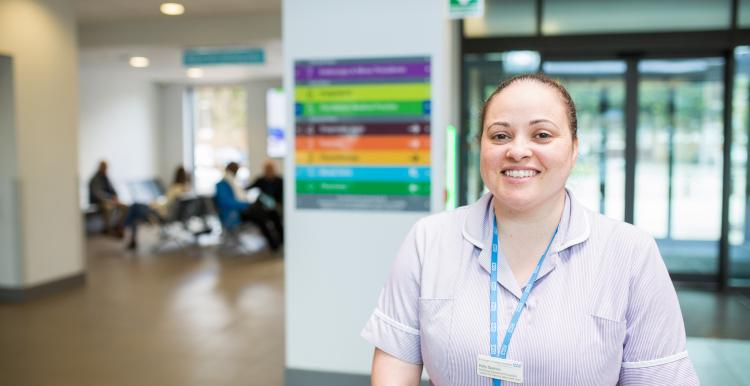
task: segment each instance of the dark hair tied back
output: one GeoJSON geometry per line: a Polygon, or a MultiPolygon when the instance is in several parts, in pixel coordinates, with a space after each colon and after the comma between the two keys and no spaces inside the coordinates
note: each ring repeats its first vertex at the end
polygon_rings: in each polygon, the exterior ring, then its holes
{"type": "Polygon", "coordinates": [[[514,76],[501,82],[484,103],[481,112],[481,116],[479,139],[480,143],[484,132],[484,124],[489,104],[496,95],[509,86],[520,81],[535,81],[550,87],[557,91],[560,95],[566,108],[568,121],[573,140],[577,138],[577,117],[575,104],[571,96],[562,84],[555,80],[541,73],[532,73],[530,74],[523,74],[514,76]]]}

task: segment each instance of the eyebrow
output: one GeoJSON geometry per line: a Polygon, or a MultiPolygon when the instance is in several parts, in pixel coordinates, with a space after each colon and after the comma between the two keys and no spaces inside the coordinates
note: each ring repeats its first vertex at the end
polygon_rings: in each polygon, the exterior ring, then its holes
{"type": "MultiPolygon", "coordinates": [[[[542,118],[543,119],[535,119],[529,122],[529,125],[532,125],[540,123],[547,123],[551,124],[556,127],[559,128],[559,126],[552,121],[551,120],[542,118]]],[[[508,122],[502,121],[495,121],[497,122],[493,122],[486,127],[488,128],[497,125],[499,126],[506,127],[506,128],[511,126],[508,122]]]]}
{"type": "Polygon", "coordinates": [[[536,119],[531,121],[530,120],[530,125],[536,124],[539,123],[547,123],[551,124],[556,127],[559,128],[557,124],[556,125],[553,121],[546,119],[536,119]]]}
{"type": "Polygon", "coordinates": [[[489,128],[496,125],[504,127],[510,127],[510,125],[508,122],[502,121],[495,121],[497,122],[493,122],[485,127],[488,128],[489,128]]]}

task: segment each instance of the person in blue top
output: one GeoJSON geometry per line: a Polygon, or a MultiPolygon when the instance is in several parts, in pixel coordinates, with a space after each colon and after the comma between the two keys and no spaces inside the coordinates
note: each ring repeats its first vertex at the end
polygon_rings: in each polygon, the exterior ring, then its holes
{"type": "Polygon", "coordinates": [[[222,224],[230,230],[245,222],[253,223],[259,227],[271,250],[277,251],[283,242],[283,230],[280,217],[274,212],[268,210],[259,202],[251,203],[243,199],[244,191],[236,184],[235,179],[239,166],[236,162],[231,162],[226,166],[224,178],[216,184],[215,205],[222,224]]]}

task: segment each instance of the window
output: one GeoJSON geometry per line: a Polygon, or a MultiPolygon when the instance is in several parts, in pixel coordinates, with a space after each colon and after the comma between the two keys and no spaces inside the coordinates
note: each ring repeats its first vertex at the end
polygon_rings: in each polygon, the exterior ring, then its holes
{"type": "MultiPolygon", "coordinates": [[[[246,166],[248,159],[248,136],[246,106],[247,98],[245,90],[239,86],[221,86],[219,87],[195,87],[194,92],[194,131],[193,135],[194,145],[193,151],[194,155],[195,191],[200,194],[213,194],[215,184],[222,178],[226,164],[233,161],[246,166]]],[[[249,173],[246,168],[241,168],[237,177],[240,181],[249,179],[249,173]]]]}

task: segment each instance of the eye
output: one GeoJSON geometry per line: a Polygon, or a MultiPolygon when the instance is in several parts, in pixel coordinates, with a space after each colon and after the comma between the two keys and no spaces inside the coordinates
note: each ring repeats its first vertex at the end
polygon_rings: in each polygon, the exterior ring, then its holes
{"type": "Polygon", "coordinates": [[[541,132],[537,134],[536,133],[536,138],[543,139],[548,139],[552,138],[552,135],[549,133],[545,132],[541,132]]]}
{"type": "Polygon", "coordinates": [[[498,141],[501,141],[506,140],[510,138],[506,133],[502,132],[497,132],[499,133],[493,133],[490,135],[490,139],[498,141]]]}

